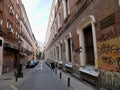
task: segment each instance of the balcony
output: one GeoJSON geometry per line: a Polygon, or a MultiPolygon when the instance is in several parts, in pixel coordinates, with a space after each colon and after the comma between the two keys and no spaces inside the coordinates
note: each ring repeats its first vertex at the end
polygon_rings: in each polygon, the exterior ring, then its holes
{"type": "Polygon", "coordinates": [[[17,46],[14,45],[9,43],[4,43],[4,47],[10,47],[8,48],[18,49],[17,46]]]}
{"type": "Polygon", "coordinates": [[[33,52],[21,46],[20,49],[20,53],[23,55],[27,55],[25,54],[29,55],[32,55],[33,53],[33,52]]]}

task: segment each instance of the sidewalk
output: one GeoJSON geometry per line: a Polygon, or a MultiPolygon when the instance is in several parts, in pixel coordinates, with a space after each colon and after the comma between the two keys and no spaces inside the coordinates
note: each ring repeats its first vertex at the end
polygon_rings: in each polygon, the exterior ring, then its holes
{"type": "Polygon", "coordinates": [[[32,69],[29,69],[23,68],[22,72],[23,71],[23,78],[18,78],[18,81],[16,82],[14,74],[14,71],[12,71],[5,73],[1,76],[0,77],[0,90],[13,90],[11,86],[11,85],[15,85],[14,84],[19,82],[24,79],[24,77],[26,77],[29,73],[29,71],[30,73],[32,69]]]}
{"type": "MultiPolygon", "coordinates": [[[[6,73],[4,73],[1,77],[0,75],[0,80],[10,80],[15,79],[14,72],[15,71],[10,71],[6,73]]],[[[26,69],[24,66],[22,72],[23,70],[23,76],[27,76],[25,75],[32,69],[26,69]]]]}
{"type": "MultiPolygon", "coordinates": [[[[86,83],[84,83],[78,80],[69,74],[64,72],[61,70],[57,69],[57,74],[55,74],[59,77],[57,78],[60,78],[60,72],[63,74],[61,75],[62,77],[61,81],[62,79],[64,83],[65,82],[67,86],[68,82],[68,78],[70,78],[70,90],[95,90],[95,87],[92,86],[86,83]]],[[[55,72],[54,71],[54,73],[55,73],[55,72]]]]}
{"type": "Polygon", "coordinates": [[[7,79],[13,79],[14,77],[14,71],[9,71],[11,72],[4,73],[1,77],[0,75],[0,80],[7,79]]]}

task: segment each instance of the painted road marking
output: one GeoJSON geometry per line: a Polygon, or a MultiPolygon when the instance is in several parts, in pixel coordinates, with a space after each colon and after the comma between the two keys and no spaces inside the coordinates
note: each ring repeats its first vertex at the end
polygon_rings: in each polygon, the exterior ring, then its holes
{"type": "Polygon", "coordinates": [[[18,90],[14,85],[10,85],[13,90],[18,90]]]}

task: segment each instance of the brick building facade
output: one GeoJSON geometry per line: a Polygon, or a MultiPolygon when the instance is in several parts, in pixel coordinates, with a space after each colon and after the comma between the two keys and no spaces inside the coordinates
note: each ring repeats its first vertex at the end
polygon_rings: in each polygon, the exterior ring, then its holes
{"type": "Polygon", "coordinates": [[[29,21],[30,20],[26,19],[27,17],[27,15],[25,10],[25,8],[23,12],[24,5],[22,4],[22,0],[0,0],[0,37],[4,39],[3,52],[3,67],[2,72],[4,73],[11,70],[15,70],[13,69],[16,68],[19,63],[24,64],[25,64],[26,61],[29,60],[33,59],[34,55],[33,54],[37,52],[33,52],[36,50],[37,44],[33,34],[30,26],[29,21]],[[23,36],[22,31],[25,32],[26,32],[23,36]],[[25,17],[23,17],[23,15],[25,12],[25,17]],[[25,29],[21,28],[24,27],[25,27],[25,29]],[[27,58],[22,58],[22,57],[26,57],[27,58]],[[28,59],[27,57],[31,57],[29,58],[28,59]],[[23,22],[24,21],[26,22],[23,22]],[[34,44],[36,45],[33,45],[34,44]]]}
{"type": "Polygon", "coordinates": [[[120,0],[53,0],[53,2],[50,15],[46,37],[46,45],[45,50],[46,50],[45,54],[46,60],[51,61],[57,63],[57,66],[60,67],[73,75],[77,76],[79,75],[81,79],[85,80],[95,85],[96,85],[109,89],[116,89],[114,90],[120,89],[120,59],[119,54],[120,46],[119,48],[120,42],[120,26],[119,28],[120,22],[120,0]]]}

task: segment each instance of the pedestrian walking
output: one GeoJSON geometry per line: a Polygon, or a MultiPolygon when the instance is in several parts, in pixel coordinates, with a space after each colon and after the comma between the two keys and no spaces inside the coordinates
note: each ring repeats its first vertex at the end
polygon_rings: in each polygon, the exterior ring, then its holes
{"type": "Polygon", "coordinates": [[[23,78],[22,65],[23,64],[19,64],[17,68],[17,75],[18,77],[22,77],[23,78]]]}
{"type": "Polygon", "coordinates": [[[55,66],[55,65],[52,61],[51,66],[51,67],[54,72],[55,66]]]}

